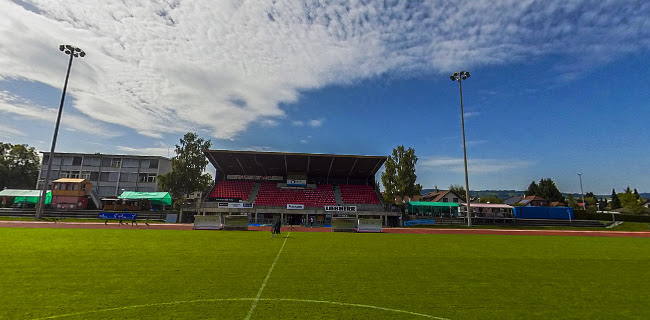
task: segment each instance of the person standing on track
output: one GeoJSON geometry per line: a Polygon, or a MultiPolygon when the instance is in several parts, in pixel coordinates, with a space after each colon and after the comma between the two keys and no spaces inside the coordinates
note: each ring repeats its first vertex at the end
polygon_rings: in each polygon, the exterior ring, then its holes
{"type": "Polygon", "coordinates": [[[281,224],[282,226],[281,220],[277,220],[277,221],[275,225],[275,232],[276,234],[280,234],[281,232],[281,224]]]}

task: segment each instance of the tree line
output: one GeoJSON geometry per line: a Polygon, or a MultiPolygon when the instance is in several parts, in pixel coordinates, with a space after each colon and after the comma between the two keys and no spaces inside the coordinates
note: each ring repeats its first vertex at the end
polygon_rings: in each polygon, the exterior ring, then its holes
{"type": "Polygon", "coordinates": [[[0,190],[7,188],[10,189],[35,189],[41,164],[40,157],[34,148],[24,144],[17,144],[13,145],[10,143],[0,142],[0,190]]]}

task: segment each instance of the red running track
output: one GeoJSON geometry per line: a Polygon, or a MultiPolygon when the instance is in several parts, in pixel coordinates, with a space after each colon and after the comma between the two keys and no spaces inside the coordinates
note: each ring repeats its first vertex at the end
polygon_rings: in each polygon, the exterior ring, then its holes
{"type": "MultiPolygon", "coordinates": [[[[639,237],[650,238],[650,231],[638,231],[634,232],[626,231],[551,230],[526,230],[504,229],[450,229],[408,228],[383,228],[384,233],[434,234],[464,234],[487,235],[543,235],[566,236],[591,236],[614,237],[639,237]]],[[[120,225],[114,222],[105,225],[103,222],[59,222],[59,223],[40,221],[0,221],[0,227],[46,228],[74,228],[97,229],[142,229],[165,230],[193,230],[193,224],[176,224],[152,223],[148,225],[141,223],[137,225],[125,224],[120,225]]],[[[282,226],[282,232],[331,232],[331,228],[314,227],[286,226],[282,226]]],[[[266,231],[270,232],[270,227],[255,227],[251,226],[248,230],[259,231],[266,231]]]]}

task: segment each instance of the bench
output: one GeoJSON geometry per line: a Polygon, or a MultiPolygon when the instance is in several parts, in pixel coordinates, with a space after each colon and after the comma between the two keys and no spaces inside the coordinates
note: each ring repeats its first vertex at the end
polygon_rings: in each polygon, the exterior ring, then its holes
{"type": "MultiPolygon", "coordinates": [[[[105,226],[109,220],[119,220],[119,224],[121,225],[124,223],[128,224],[129,220],[130,221],[132,226],[133,224],[137,225],[137,214],[133,213],[109,213],[103,212],[98,214],[98,219],[102,219],[105,220],[105,226]]],[[[149,225],[148,223],[145,224],[149,225]]]]}

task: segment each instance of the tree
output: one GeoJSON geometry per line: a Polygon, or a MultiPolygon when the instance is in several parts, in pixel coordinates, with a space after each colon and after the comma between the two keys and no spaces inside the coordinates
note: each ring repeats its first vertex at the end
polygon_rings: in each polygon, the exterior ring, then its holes
{"type": "Polygon", "coordinates": [[[549,178],[545,179],[541,179],[539,185],[540,194],[537,196],[539,196],[552,202],[556,201],[566,203],[564,197],[555,184],[552,179],[549,178]]]}
{"type": "Polygon", "coordinates": [[[540,196],[539,194],[540,192],[539,187],[535,181],[532,181],[527,190],[526,190],[524,195],[527,196],[536,196],[534,195],[540,196]]]}
{"type": "Polygon", "coordinates": [[[479,199],[479,203],[486,203],[497,204],[501,204],[504,202],[502,198],[496,197],[486,196],[488,197],[480,197],[479,199]]]}
{"type": "Polygon", "coordinates": [[[621,203],[616,192],[615,193],[615,189],[613,189],[612,192],[612,199],[610,205],[610,209],[616,209],[621,208],[621,203]]]}
{"type": "Polygon", "coordinates": [[[5,188],[22,189],[33,189],[36,185],[40,168],[40,158],[34,148],[21,144],[13,145],[9,143],[0,142],[0,190],[5,188]]]}
{"type": "Polygon", "coordinates": [[[568,207],[571,207],[575,209],[577,208],[577,202],[573,194],[568,194],[566,197],[566,202],[568,207]]]}
{"type": "Polygon", "coordinates": [[[553,202],[557,201],[561,202],[566,203],[564,197],[555,184],[552,179],[549,178],[545,179],[541,179],[538,185],[533,181],[525,192],[525,196],[537,196],[553,202]]]}
{"type": "Polygon", "coordinates": [[[626,207],[631,206],[638,201],[637,199],[632,192],[632,190],[628,187],[624,193],[619,193],[618,196],[619,200],[620,198],[621,205],[622,207],[626,207]]]}
{"type": "Polygon", "coordinates": [[[459,185],[452,185],[454,184],[450,185],[449,190],[450,191],[457,195],[464,201],[466,201],[465,196],[466,198],[466,192],[463,186],[459,185]]]}
{"type": "Polygon", "coordinates": [[[630,212],[639,214],[644,212],[645,208],[642,206],[642,202],[639,197],[638,199],[635,195],[628,186],[625,193],[618,193],[618,199],[620,199],[621,206],[625,209],[625,212],[630,212]]]}
{"type": "MultiPolygon", "coordinates": [[[[420,184],[416,184],[417,177],[415,173],[415,167],[418,159],[413,148],[409,148],[405,150],[404,146],[400,145],[393,149],[392,155],[389,156],[385,164],[385,170],[382,174],[381,179],[385,189],[384,198],[385,202],[393,203],[396,196],[403,198],[407,196],[411,197],[420,194],[422,187],[420,184]]],[[[404,211],[403,204],[399,204],[404,211]]]]}
{"type": "Polygon", "coordinates": [[[212,181],[211,175],[203,172],[208,163],[208,161],[202,151],[211,147],[211,141],[199,138],[196,133],[187,132],[180,141],[180,145],[175,146],[176,156],[171,159],[171,171],[166,174],[158,176],[158,183],[159,189],[167,191],[177,197],[185,197],[189,194],[198,191],[204,192],[210,185],[212,181]]]}
{"type": "Polygon", "coordinates": [[[640,198],[640,196],[636,188],[635,188],[633,192],[634,195],[637,200],[641,199],[640,198]]]}

